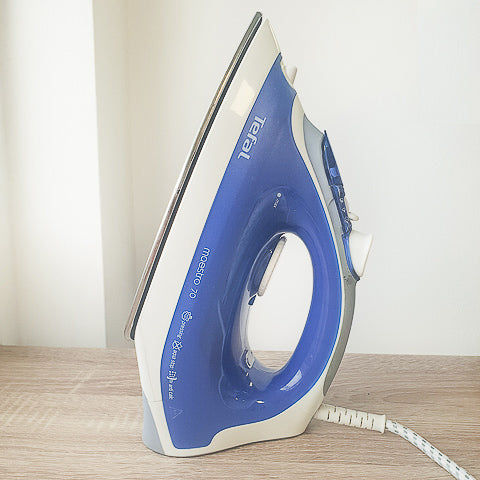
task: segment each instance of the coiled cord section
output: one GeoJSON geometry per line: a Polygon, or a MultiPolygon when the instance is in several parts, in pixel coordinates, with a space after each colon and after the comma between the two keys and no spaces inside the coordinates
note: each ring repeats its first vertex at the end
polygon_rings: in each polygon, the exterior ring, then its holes
{"type": "Polygon", "coordinates": [[[350,426],[377,431],[381,433],[384,433],[386,422],[386,416],[369,413],[341,407],[338,407],[326,404],[322,404],[315,414],[314,418],[325,421],[350,426]]]}

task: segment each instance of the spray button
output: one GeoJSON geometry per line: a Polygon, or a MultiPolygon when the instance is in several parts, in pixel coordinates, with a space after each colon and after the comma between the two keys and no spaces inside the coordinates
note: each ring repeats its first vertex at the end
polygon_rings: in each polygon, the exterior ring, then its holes
{"type": "Polygon", "coordinates": [[[344,200],[346,209],[348,216],[348,218],[352,221],[357,221],[359,220],[359,216],[356,214],[350,211],[350,209],[348,201],[346,197],[344,197],[344,200]]]}
{"type": "Polygon", "coordinates": [[[287,66],[282,60],[280,64],[284,75],[288,82],[293,86],[294,81],[297,73],[297,67],[293,65],[287,66]]]}
{"type": "Polygon", "coordinates": [[[289,80],[291,84],[293,84],[296,77],[297,71],[297,67],[295,66],[287,66],[285,70],[286,71],[286,75],[289,80]]]}

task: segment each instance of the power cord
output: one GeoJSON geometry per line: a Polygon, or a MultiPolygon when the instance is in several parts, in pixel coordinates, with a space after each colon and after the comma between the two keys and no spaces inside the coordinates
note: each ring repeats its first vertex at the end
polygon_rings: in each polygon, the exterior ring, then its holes
{"type": "Polygon", "coordinates": [[[387,420],[385,415],[379,415],[330,405],[326,404],[322,404],[315,414],[313,418],[329,422],[377,431],[383,433],[387,430],[400,436],[411,443],[419,449],[458,480],[475,480],[475,478],[419,435],[410,429],[394,421],[387,420]]]}

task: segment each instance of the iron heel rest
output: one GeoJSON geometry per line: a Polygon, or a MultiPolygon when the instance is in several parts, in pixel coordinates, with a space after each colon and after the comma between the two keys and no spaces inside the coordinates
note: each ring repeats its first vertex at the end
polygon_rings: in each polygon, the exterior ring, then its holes
{"type": "Polygon", "coordinates": [[[344,351],[353,315],[356,282],[362,273],[372,238],[353,232],[340,175],[327,136],[318,131],[306,118],[281,57],[279,49],[268,22],[257,14],[249,28],[219,89],[189,158],[157,237],[136,297],[126,332],[135,342],[144,399],[144,441],[151,449],[168,455],[183,456],[200,455],[251,442],[297,435],[303,432],[322,400],[334,376],[344,351]],[[312,301],[305,327],[296,349],[287,364],[279,370],[268,369],[256,359],[248,344],[247,331],[248,312],[257,296],[262,293],[284,236],[288,232],[299,236],[309,251],[314,275],[312,301]]]}

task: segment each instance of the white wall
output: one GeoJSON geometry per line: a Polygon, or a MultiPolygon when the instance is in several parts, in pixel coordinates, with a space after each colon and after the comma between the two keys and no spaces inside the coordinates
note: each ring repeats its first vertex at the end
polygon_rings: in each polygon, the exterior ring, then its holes
{"type": "Polygon", "coordinates": [[[14,256],[16,317],[2,318],[3,330],[16,330],[16,336],[7,335],[1,340],[10,343],[73,346],[105,346],[104,303],[96,113],[92,5],[87,2],[66,2],[59,0],[36,2],[17,0],[1,2],[2,32],[1,42],[2,60],[2,103],[6,148],[3,156],[8,166],[9,201],[14,256]]]}
{"type": "MultiPolygon", "coordinates": [[[[352,209],[361,216],[358,228],[376,235],[365,277],[358,286],[357,307],[348,350],[358,352],[457,354],[480,354],[480,302],[478,273],[480,256],[475,246],[480,230],[480,216],[474,212],[480,171],[480,104],[480,41],[478,35],[480,4],[474,1],[332,1],[286,2],[271,1],[217,2],[130,1],[130,95],[137,277],[141,271],[172,188],[214,92],[245,29],[257,8],[270,18],[287,62],[298,65],[296,86],[308,117],[320,128],[328,130],[340,167],[352,209]]],[[[300,330],[299,303],[285,301],[281,289],[263,310],[264,323],[253,330],[258,348],[289,348],[293,346],[292,321],[300,330]],[[267,331],[277,332],[274,339],[267,331]]],[[[311,279],[300,281],[294,266],[297,253],[285,271],[296,279],[291,283],[291,298],[301,298],[311,279]]]]}
{"type": "Polygon", "coordinates": [[[108,346],[121,346],[126,344],[123,333],[123,327],[129,314],[136,287],[133,211],[132,175],[130,157],[130,110],[128,86],[128,21],[127,2],[123,0],[101,0],[93,2],[95,36],[95,61],[98,138],[102,228],[105,307],[106,341],[108,346]]]}
{"type": "MultiPolygon", "coordinates": [[[[8,179],[9,173],[7,158],[5,131],[5,124],[3,120],[2,98],[0,94],[0,257],[1,261],[0,276],[0,344],[12,344],[18,342],[18,333],[15,322],[6,320],[16,318],[16,314],[14,280],[14,272],[12,263],[13,255],[12,234],[10,212],[10,191],[8,179]]],[[[0,45],[2,45],[1,38],[4,27],[3,17],[0,13],[0,45]]],[[[0,69],[0,93],[2,90],[2,69],[0,69]]],[[[0,56],[4,53],[0,49],[0,56]]]]}

